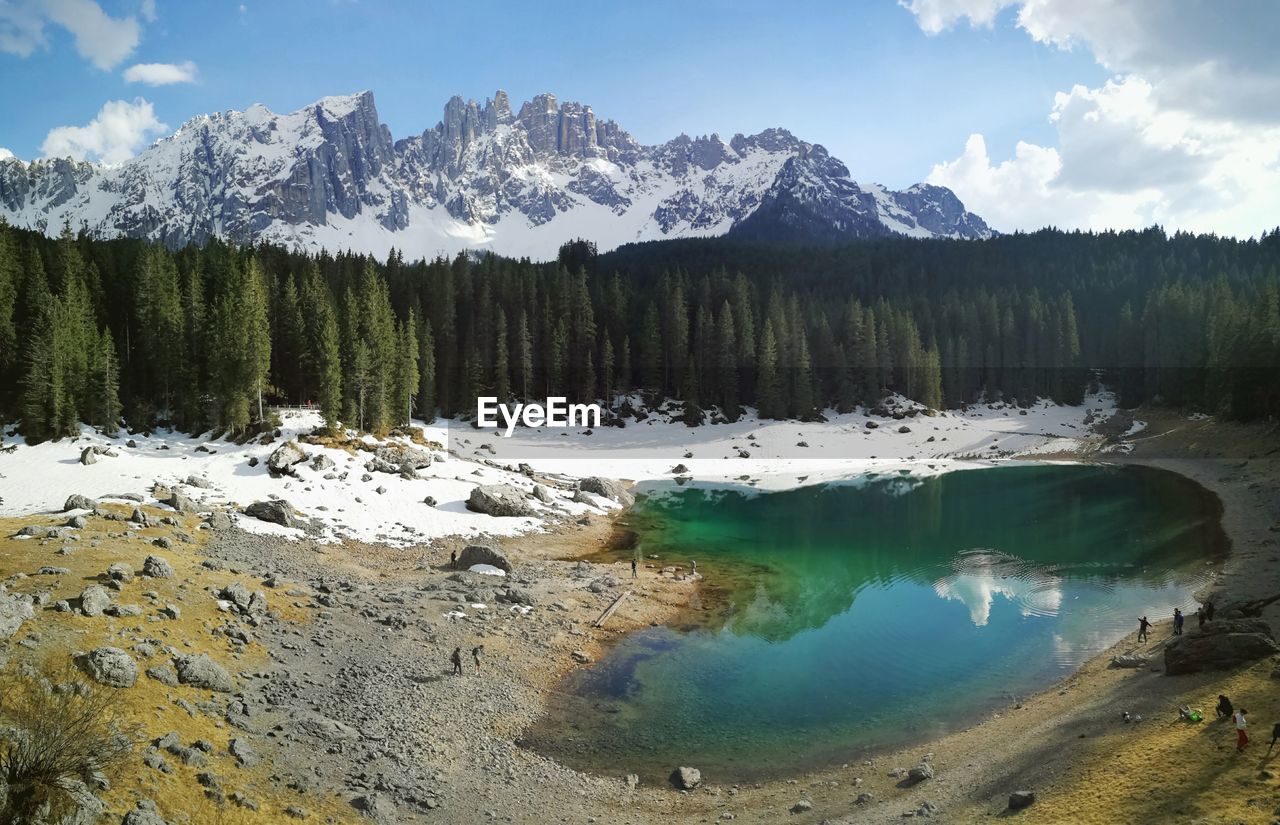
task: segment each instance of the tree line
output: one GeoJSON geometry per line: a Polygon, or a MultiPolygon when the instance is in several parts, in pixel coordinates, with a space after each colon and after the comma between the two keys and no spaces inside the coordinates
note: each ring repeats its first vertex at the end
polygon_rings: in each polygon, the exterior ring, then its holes
{"type": "Polygon", "coordinates": [[[635,396],[680,399],[686,423],[736,418],[750,405],[766,418],[816,418],[829,408],[846,411],[898,392],[931,407],[952,407],[982,399],[1079,401],[1094,372],[1119,389],[1123,403],[1161,402],[1249,419],[1280,413],[1280,232],[1249,241],[1147,232],[1089,234],[1048,231],[978,242],[885,240],[834,247],[766,246],[724,239],[631,246],[601,257],[587,241],[567,243],[555,263],[463,255],[409,263],[394,251],[385,262],[358,254],[306,254],[274,246],[238,247],[218,242],[175,250],[135,239],[95,240],[65,230],[57,239],[0,224],[0,415],[33,441],[72,435],[83,421],[111,432],[121,425],[243,432],[265,419],[270,404],[315,404],[330,422],[384,433],[413,419],[473,414],[477,395],[497,395],[501,401],[561,395],[618,409],[635,396]]]}

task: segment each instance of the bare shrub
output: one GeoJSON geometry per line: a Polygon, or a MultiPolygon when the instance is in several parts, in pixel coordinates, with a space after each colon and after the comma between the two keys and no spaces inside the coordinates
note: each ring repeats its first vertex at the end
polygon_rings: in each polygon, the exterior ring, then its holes
{"type": "Polygon", "coordinates": [[[11,670],[0,676],[0,777],[7,785],[7,794],[0,806],[0,823],[28,823],[38,818],[55,823],[80,806],[93,804],[93,792],[105,788],[131,751],[136,731],[124,724],[115,711],[113,689],[84,681],[69,665],[26,675],[11,670]]]}

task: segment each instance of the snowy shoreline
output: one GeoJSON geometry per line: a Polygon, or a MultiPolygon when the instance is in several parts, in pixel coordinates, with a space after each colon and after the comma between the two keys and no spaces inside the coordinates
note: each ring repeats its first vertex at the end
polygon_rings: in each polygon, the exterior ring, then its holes
{"type": "MultiPolygon", "coordinates": [[[[762,421],[749,414],[737,422],[691,428],[657,414],[619,429],[522,431],[512,440],[462,422],[441,419],[421,427],[426,440],[445,447],[433,451],[435,460],[413,478],[364,470],[368,453],[303,442],[308,461],[295,465],[292,475],[272,476],[265,461],[282,443],[308,435],[322,423],[317,411],[282,410],[279,436],[264,444],[255,439],[243,444],[167,431],[108,438],[86,427],[80,437],[28,446],[15,434],[5,434],[0,453],[0,516],[60,511],[72,493],[97,498],[141,494],[150,502],[154,485],[179,488],[203,510],[241,508],[256,501],[283,499],[318,526],[323,541],[348,539],[405,546],[447,537],[513,536],[547,529],[555,522],[617,507],[607,499],[574,494],[573,480],[596,475],[645,482],[680,477],[700,484],[770,491],[817,483],[849,483],[872,474],[930,475],[1041,455],[1072,453],[1104,442],[1085,422],[1115,413],[1114,397],[1102,393],[1073,408],[1042,402],[1024,410],[999,403],[928,415],[902,399],[889,415],[871,415],[865,410],[830,416],[823,422],[762,421]],[[511,484],[527,496],[531,515],[497,517],[468,510],[467,500],[475,486],[511,484]],[[532,474],[562,481],[546,502],[534,499],[532,474]],[[86,466],[79,458],[87,446],[111,451],[86,466]]],[[[300,537],[304,532],[233,513],[239,526],[254,532],[300,537]]],[[[365,444],[413,444],[407,438],[364,438],[365,444]]]]}

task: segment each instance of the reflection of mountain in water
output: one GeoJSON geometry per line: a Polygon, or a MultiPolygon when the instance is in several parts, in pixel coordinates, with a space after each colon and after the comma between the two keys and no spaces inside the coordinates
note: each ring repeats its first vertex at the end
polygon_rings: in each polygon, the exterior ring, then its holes
{"type": "Polygon", "coordinates": [[[971,621],[978,627],[987,626],[995,596],[1001,596],[1016,604],[1024,616],[1055,616],[1061,608],[1063,599],[1062,578],[1054,574],[1046,567],[1030,563],[1013,555],[987,550],[971,550],[957,557],[952,564],[954,573],[935,582],[932,589],[942,598],[962,602],[969,609],[971,621]]]}
{"type": "Polygon", "coordinates": [[[653,489],[635,512],[633,522],[641,540],[640,552],[676,561],[694,559],[728,603],[709,628],[781,642],[849,611],[862,590],[910,582],[932,589],[940,598],[964,603],[975,626],[986,626],[997,596],[1015,604],[1024,616],[1055,616],[1062,607],[1064,579],[1086,579],[1105,590],[1121,579],[1160,584],[1168,567],[1189,560],[1187,548],[1225,548],[1225,541],[1216,517],[1220,504],[1201,488],[1172,473],[1132,468],[1015,466],[923,477],[898,473],[864,476],[850,483],[819,485],[772,493],[734,489],[667,486],[653,489]]]}

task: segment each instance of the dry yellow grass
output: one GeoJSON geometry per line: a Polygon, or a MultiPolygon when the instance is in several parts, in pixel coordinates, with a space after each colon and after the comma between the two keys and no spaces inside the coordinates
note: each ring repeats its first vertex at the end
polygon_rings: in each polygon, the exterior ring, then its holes
{"type": "MultiPolygon", "coordinates": [[[[193,715],[176,703],[181,699],[193,705],[217,695],[185,686],[169,687],[142,674],[148,667],[168,663],[161,645],[207,654],[237,678],[240,671],[271,669],[270,658],[259,644],[251,643],[238,650],[218,630],[228,619],[207,591],[240,580],[252,589],[258,584],[251,577],[203,568],[201,548],[209,532],[196,529],[200,519],[182,516],[182,527],[156,526],[137,531],[145,540],[120,538],[126,523],[90,517],[69,555],[58,555],[62,540],[17,539],[12,536],[25,524],[59,525],[66,517],[52,515],[0,520],[0,579],[9,579],[9,592],[49,592],[49,603],[59,599],[74,600],[88,585],[101,581],[110,563],[125,562],[138,574],[147,555],[162,555],[174,568],[175,576],[165,579],[135,578],[113,597],[117,603],[141,605],[144,614],[133,618],[85,617],[38,607],[36,620],[23,625],[14,643],[35,632],[39,638],[33,650],[15,646],[12,666],[24,659],[50,669],[68,661],[73,653],[107,645],[128,649],[140,666],[136,686],[116,691],[118,719],[126,726],[142,732],[134,754],[103,798],[117,814],[133,808],[137,799],[150,798],[171,821],[235,825],[281,822],[285,808],[294,804],[308,809],[315,821],[354,821],[351,808],[331,796],[303,795],[270,783],[272,747],[268,738],[250,735],[199,711],[193,715]],[[143,765],[140,755],[148,743],[174,730],[185,746],[203,738],[215,746],[206,766],[196,769],[165,753],[173,772],[167,774],[143,765]],[[195,776],[203,770],[221,775],[226,794],[237,790],[258,804],[258,811],[207,799],[195,776]],[[252,768],[240,767],[226,749],[230,740],[239,736],[249,739],[263,760],[252,768]],[[151,547],[150,539],[183,529],[197,540],[193,545],[175,540],[171,549],[151,547]],[[160,605],[177,604],[182,614],[177,620],[155,618],[160,605]],[[144,639],[156,641],[156,655],[144,659],[134,647],[144,639]],[[68,568],[70,573],[53,576],[32,574],[44,565],[68,568]],[[156,599],[143,596],[155,590],[156,599]]],[[[270,604],[284,622],[308,623],[309,613],[281,591],[267,591],[270,604]]],[[[153,521],[172,512],[143,507],[153,521]]],[[[108,509],[127,515],[133,505],[107,505],[108,509]]]]}

